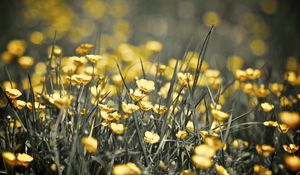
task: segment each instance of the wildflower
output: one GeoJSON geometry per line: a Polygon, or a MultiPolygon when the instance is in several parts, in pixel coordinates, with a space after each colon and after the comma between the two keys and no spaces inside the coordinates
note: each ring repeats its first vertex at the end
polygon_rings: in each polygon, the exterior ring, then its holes
{"type": "Polygon", "coordinates": [[[282,133],[287,133],[289,129],[289,127],[285,124],[280,124],[277,126],[277,130],[282,133]]]}
{"type": "Polygon", "coordinates": [[[180,72],[177,74],[179,82],[182,86],[192,86],[193,80],[194,82],[192,74],[188,73],[184,73],[180,72]]]}
{"type": "Polygon", "coordinates": [[[205,14],[203,16],[203,21],[206,26],[210,27],[214,25],[215,26],[216,26],[220,25],[221,21],[221,20],[218,14],[214,11],[207,11],[209,12],[205,12],[205,14]]]}
{"type": "Polygon", "coordinates": [[[130,95],[131,97],[134,101],[138,101],[145,97],[146,95],[139,89],[135,89],[134,92],[131,88],[129,91],[130,91],[130,95]]]}
{"type": "Polygon", "coordinates": [[[219,110],[213,109],[212,108],[211,113],[215,120],[222,122],[228,119],[229,118],[229,114],[226,113],[219,110]]]}
{"type": "Polygon", "coordinates": [[[148,131],[145,132],[144,140],[146,143],[153,144],[157,143],[160,139],[159,135],[155,133],[148,131]]]}
{"type": "Polygon", "coordinates": [[[142,173],[140,169],[136,166],[137,165],[131,162],[127,162],[129,163],[122,164],[118,164],[113,166],[112,171],[112,175],[140,175],[142,173]]]}
{"type": "Polygon", "coordinates": [[[248,95],[252,95],[254,90],[254,87],[252,83],[247,83],[243,84],[243,92],[248,95]]]}
{"type": "Polygon", "coordinates": [[[114,107],[109,105],[104,104],[100,104],[98,105],[102,112],[103,111],[108,112],[112,112],[116,111],[114,107]]]}
{"type": "Polygon", "coordinates": [[[283,149],[287,152],[291,154],[295,152],[299,149],[299,146],[294,144],[290,144],[288,145],[283,145],[283,149]]]}
{"type": "Polygon", "coordinates": [[[15,128],[13,127],[17,128],[21,128],[22,127],[22,123],[20,121],[11,119],[9,122],[10,128],[15,128]]]}
{"type": "Polygon", "coordinates": [[[68,77],[69,80],[74,87],[74,85],[78,85],[82,84],[85,85],[89,82],[91,81],[92,77],[88,75],[84,74],[74,74],[76,75],[72,75],[71,77],[68,77]]]}
{"type": "Polygon", "coordinates": [[[265,98],[268,94],[269,96],[269,90],[264,87],[264,85],[262,85],[258,87],[254,86],[254,90],[257,97],[260,98],[265,98]]]}
{"type": "Polygon", "coordinates": [[[235,76],[237,80],[241,81],[245,81],[247,78],[247,73],[243,70],[238,69],[235,73],[235,76]]]}
{"type": "Polygon", "coordinates": [[[22,56],[26,49],[26,45],[24,41],[22,40],[12,40],[8,43],[7,48],[8,52],[16,56],[22,56]]]}
{"type": "Polygon", "coordinates": [[[53,104],[60,109],[63,108],[67,108],[71,105],[73,98],[72,96],[68,97],[67,95],[60,95],[59,91],[54,93],[50,95],[47,95],[47,99],[48,98],[50,103],[53,104]]]}
{"type": "Polygon", "coordinates": [[[216,163],[215,166],[216,170],[219,175],[229,175],[229,174],[225,168],[223,166],[216,163]]]}
{"type": "Polygon", "coordinates": [[[17,85],[15,82],[11,81],[5,81],[2,83],[2,87],[5,89],[16,89],[17,85]]]}
{"type": "Polygon", "coordinates": [[[208,78],[216,78],[220,75],[220,71],[218,70],[213,69],[209,69],[205,71],[205,76],[208,78]]]}
{"type": "MultiPolygon", "coordinates": [[[[119,86],[122,85],[122,79],[120,75],[121,74],[115,74],[114,76],[113,74],[111,78],[114,83],[115,84],[119,86]]],[[[130,89],[131,91],[133,90],[131,89],[130,89]]]]}
{"type": "Polygon", "coordinates": [[[166,71],[167,66],[163,64],[156,64],[155,66],[158,73],[164,73],[165,69],[166,71]]]}
{"type": "Polygon", "coordinates": [[[169,82],[165,84],[161,87],[159,93],[158,91],[158,95],[163,96],[161,97],[167,98],[168,93],[170,88],[171,83],[169,82]]]}
{"type": "Polygon", "coordinates": [[[22,68],[27,69],[31,67],[32,67],[32,66],[34,63],[34,61],[32,57],[28,56],[23,56],[19,58],[18,61],[19,64],[22,68]]]}
{"type": "Polygon", "coordinates": [[[127,104],[124,102],[122,102],[121,106],[123,111],[128,114],[132,114],[133,113],[140,108],[136,105],[134,104],[127,104]]]}
{"type": "Polygon", "coordinates": [[[125,128],[123,124],[120,124],[112,123],[111,122],[110,127],[113,133],[118,134],[119,134],[119,135],[124,133],[125,128]]]}
{"type": "Polygon", "coordinates": [[[251,80],[253,80],[258,79],[261,75],[261,71],[257,69],[253,70],[252,68],[247,68],[249,69],[246,69],[247,78],[251,80]]]}
{"type": "Polygon", "coordinates": [[[88,136],[83,136],[81,140],[84,146],[84,148],[88,151],[86,152],[95,153],[97,150],[97,146],[98,144],[97,139],[94,138],[90,136],[86,137],[88,136]]]}
{"type": "Polygon", "coordinates": [[[274,105],[273,105],[269,103],[266,102],[261,104],[261,108],[262,108],[264,112],[269,112],[273,110],[274,109],[274,105]]]}
{"type": "Polygon", "coordinates": [[[33,157],[25,153],[19,153],[21,154],[17,154],[17,164],[21,165],[25,167],[28,167],[31,162],[33,161],[33,157]]]}
{"type": "Polygon", "coordinates": [[[142,79],[138,80],[137,79],[136,83],[139,89],[144,92],[147,93],[152,91],[155,90],[155,85],[153,81],[142,79]]]}
{"type": "Polygon", "coordinates": [[[12,103],[15,108],[19,109],[19,110],[24,108],[25,107],[27,103],[25,101],[21,100],[13,100],[12,103]]]}
{"type": "Polygon", "coordinates": [[[263,124],[266,126],[277,127],[278,125],[277,121],[265,121],[263,124]]]}
{"type": "Polygon", "coordinates": [[[119,121],[121,117],[121,116],[117,111],[111,112],[101,111],[100,114],[103,119],[110,121],[116,120],[119,121]]]}
{"type": "Polygon", "coordinates": [[[194,125],[192,121],[188,121],[188,123],[186,125],[187,130],[191,132],[194,132],[194,125]]]}
{"type": "Polygon", "coordinates": [[[192,160],[194,164],[197,168],[206,169],[210,168],[212,166],[213,162],[211,159],[206,157],[197,155],[193,155],[192,158],[192,160]]]}
{"type": "Polygon", "coordinates": [[[282,123],[286,124],[288,127],[293,128],[297,128],[300,124],[300,116],[298,112],[292,112],[284,111],[280,113],[279,112],[279,117],[282,123]]]}
{"type": "Polygon", "coordinates": [[[153,106],[151,102],[152,101],[146,100],[141,100],[138,104],[140,108],[144,111],[148,111],[153,108],[153,106]]]}
{"type": "Polygon", "coordinates": [[[176,137],[180,139],[183,139],[187,137],[188,133],[184,130],[180,130],[176,133],[176,137]]]}
{"type": "Polygon", "coordinates": [[[275,148],[269,145],[262,144],[264,145],[256,145],[256,150],[258,154],[263,156],[266,157],[270,156],[275,150],[275,148]]]}
{"type": "Polygon", "coordinates": [[[4,90],[7,96],[11,99],[15,99],[22,95],[22,93],[17,89],[16,89],[9,88],[4,90]]]}
{"type": "Polygon", "coordinates": [[[88,53],[88,52],[94,48],[94,45],[89,43],[86,43],[82,44],[78,47],[77,47],[75,51],[76,51],[76,53],[80,55],[84,55],[88,53]]]}
{"type": "Polygon", "coordinates": [[[2,157],[5,163],[11,166],[14,166],[16,163],[16,157],[14,153],[9,152],[5,151],[6,152],[2,152],[2,157]]]}
{"type": "Polygon", "coordinates": [[[162,44],[158,41],[148,41],[145,45],[146,48],[150,51],[155,53],[160,52],[162,48],[162,44]]]}
{"type": "Polygon", "coordinates": [[[284,88],[283,84],[274,83],[270,85],[270,89],[272,92],[278,96],[280,95],[284,88]]]}
{"type": "Polygon", "coordinates": [[[232,145],[235,149],[248,147],[249,143],[246,141],[244,141],[240,139],[236,139],[234,140],[233,140],[231,144],[232,144],[232,145]]]}
{"type": "Polygon", "coordinates": [[[11,63],[13,61],[14,57],[14,55],[7,51],[5,51],[1,53],[1,57],[3,62],[7,64],[11,63]]]}
{"type": "Polygon", "coordinates": [[[168,109],[168,108],[164,106],[159,104],[155,104],[152,109],[153,109],[154,112],[160,115],[163,115],[168,109]]]}
{"type": "Polygon", "coordinates": [[[178,175],[197,175],[197,173],[193,171],[189,170],[184,170],[178,175]]]}
{"type": "Polygon", "coordinates": [[[69,57],[69,58],[73,63],[75,66],[80,66],[86,63],[87,61],[88,60],[84,57],[72,56],[73,57],[69,57]]]}
{"type": "Polygon", "coordinates": [[[300,157],[295,155],[289,155],[285,157],[285,164],[287,165],[288,169],[289,169],[294,172],[298,172],[300,169],[300,157]]]}
{"type": "MultiPolygon", "coordinates": [[[[45,105],[41,104],[38,102],[34,102],[34,107],[36,111],[41,111],[45,109],[47,107],[45,105]]],[[[31,102],[27,102],[26,106],[27,106],[28,109],[33,110],[33,106],[31,102]]]]}
{"type": "Polygon", "coordinates": [[[86,58],[91,62],[95,64],[96,62],[102,59],[102,56],[100,55],[86,55],[86,58]]]}
{"type": "Polygon", "coordinates": [[[287,97],[283,96],[280,98],[280,105],[283,107],[290,106],[294,105],[293,104],[292,100],[287,97]]]}
{"type": "Polygon", "coordinates": [[[216,153],[216,149],[215,151],[214,147],[212,147],[206,144],[202,144],[197,146],[196,146],[194,151],[196,155],[203,156],[208,158],[212,158],[216,153]]]}
{"type": "Polygon", "coordinates": [[[208,145],[216,150],[219,150],[223,148],[224,146],[224,144],[218,139],[216,137],[210,136],[211,137],[206,137],[204,141],[204,143],[208,145]]]}
{"type": "Polygon", "coordinates": [[[267,169],[264,167],[260,165],[256,164],[255,164],[253,168],[254,172],[259,175],[272,175],[272,171],[268,169],[267,169]]]}

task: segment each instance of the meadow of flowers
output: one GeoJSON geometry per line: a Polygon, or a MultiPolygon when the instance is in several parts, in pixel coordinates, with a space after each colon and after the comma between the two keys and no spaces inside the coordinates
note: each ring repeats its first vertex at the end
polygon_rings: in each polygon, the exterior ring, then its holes
{"type": "MultiPolygon", "coordinates": [[[[300,65],[295,57],[289,57],[282,67],[283,73],[275,73],[266,67],[249,66],[241,56],[231,55],[220,70],[210,65],[207,52],[216,29],[214,25],[219,19],[211,12],[207,14],[207,25],[211,26],[195,46],[187,45],[183,55],[179,55],[175,58],[164,58],[161,53],[166,46],[157,40],[146,40],[141,44],[131,44],[127,42],[128,28],[127,23],[122,19],[127,13],[126,8],[119,8],[105,4],[106,9],[115,8],[120,13],[98,13],[102,6],[98,4],[98,9],[91,4],[87,4],[84,9],[88,9],[87,15],[91,16],[96,20],[108,15],[114,16],[119,26],[113,35],[99,34],[101,40],[86,42],[79,42],[84,33],[64,25],[55,19],[58,13],[48,12],[39,18],[58,25],[51,26],[60,29],[54,33],[48,27],[42,32],[33,32],[30,36],[31,43],[39,45],[48,34],[54,34],[47,44],[47,49],[31,51],[27,39],[13,39],[7,42],[1,56],[1,69],[2,77],[0,89],[0,152],[2,156],[0,167],[0,174],[108,174],[118,175],[177,174],[181,175],[214,174],[224,175],[233,174],[256,174],[261,175],[284,174],[296,174],[300,172],[300,158],[299,154],[300,132],[300,65]],[[69,35],[68,42],[77,43],[76,48],[71,50],[67,45],[60,45],[58,39],[64,35],[69,35]],[[45,59],[34,58],[37,52],[41,55],[45,55],[45,59]]],[[[265,54],[260,40],[250,46],[255,55],[265,54]]],[[[65,21],[75,17],[72,12],[67,11],[65,21]]],[[[34,17],[27,10],[29,20],[34,17]]],[[[64,10],[63,4],[57,11],[64,10]]],[[[31,0],[28,4],[34,4],[31,0]]]]}

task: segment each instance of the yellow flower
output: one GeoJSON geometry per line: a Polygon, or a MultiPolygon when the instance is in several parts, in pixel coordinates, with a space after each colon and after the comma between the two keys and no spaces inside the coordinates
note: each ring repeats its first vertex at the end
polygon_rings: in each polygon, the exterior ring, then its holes
{"type": "Polygon", "coordinates": [[[105,104],[100,104],[98,105],[102,112],[103,111],[108,112],[113,112],[117,110],[113,107],[105,104]]]}
{"type": "Polygon", "coordinates": [[[213,136],[209,136],[211,137],[206,137],[204,141],[204,143],[208,145],[216,150],[218,150],[222,149],[225,145],[226,144],[223,144],[220,140],[213,136]]]}
{"type": "Polygon", "coordinates": [[[6,152],[2,152],[2,157],[4,161],[4,162],[10,166],[14,166],[16,163],[16,157],[14,153],[9,152],[5,151],[6,152]]]}
{"type": "Polygon", "coordinates": [[[184,170],[178,175],[197,175],[197,173],[193,171],[189,170],[184,170]]]}
{"type": "Polygon", "coordinates": [[[25,166],[23,167],[28,167],[31,162],[33,161],[33,157],[25,153],[20,153],[22,154],[17,154],[17,164],[20,165],[25,166]]]}
{"type": "Polygon", "coordinates": [[[75,51],[76,51],[77,54],[81,55],[85,55],[86,54],[94,48],[94,45],[89,43],[85,43],[83,44],[82,44],[78,47],[77,47],[75,51]]]}
{"type": "Polygon", "coordinates": [[[148,111],[152,109],[153,107],[152,103],[150,102],[152,101],[146,100],[141,100],[138,104],[141,109],[145,111],[148,111]]]}
{"type": "Polygon", "coordinates": [[[259,87],[254,86],[254,90],[257,97],[260,98],[265,98],[268,94],[269,96],[269,90],[264,87],[264,85],[260,85],[259,87]]]}
{"type": "Polygon", "coordinates": [[[145,94],[139,89],[135,89],[134,92],[131,88],[129,91],[130,91],[130,95],[131,97],[134,101],[138,101],[144,98],[145,96],[145,94]]]}
{"type": "Polygon", "coordinates": [[[155,83],[153,81],[142,79],[138,80],[137,79],[136,83],[139,89],[144,92],[147,93],[152,91],[155,90],[155,83]]]}
{"type": "Polygon", "coordinates": [[[71,105],[73,98],[72,96],[68,97],[69,96],[65,94],[60,95],[60,92],[54,92],[53,94],[47,95],[47,99],[48,98],[50,103],[53,104],[60,109],[63,108],[67,108],[71,105]]]}
{"type": "Polygon", "coordinates": [[[270,85],[270,88],[272,92],[278,96],[280,95],[284,88],[283,84],[274,83],[270,85]]]}
{"type": "Polygon", "coordinates": [[[191,87],[193,83],[194,79],[192,75],[193,74],[188,73],[184,73],[180,72],[176,75],[178,76],[179,84],[183,85],[181,86],[185,86],[189,85],[191,87]]]}
{"type": "Polygon", "coordinates": [[[246,83],[242,85],[243,89],[243,92],[248,95],[252,95],[254,91],[254,87],[252,83],[246,83]]]}
{"type": "Polygon", "coordinates": [[[19,58],[18,61],[19,65],[23,68],[27,69],[31,67],[34,63],[34,61],[32,57],[28,56],[23,56],[19,58]]]}
{"type": "Polygon", "coordinates": [[[256,145],[256,150],[258,154],[263,156],[266,157],[270,156],[275,150],[275,148],[269,145],[262,144],[264,145],[256,145]]]}
{"type": "Polygon", "coordinates": [[[73,85],[78,85],[82,84],[85,85],[89,82],[91,81],[92,77],[88,75],[84,74],[76,74],[74,76],[73,74],[70,78],[69,76],[68,78],[71,82],[72,85],[75,86],[73,85]]]}
{"type": "Polygon", "coordinates": [[[292,112],[284,111],[280,113],[279,112],[279,117],[282,123],[286,124],[288,127],[293,128],[297,128],[300,124],[300,116],[298,112],[292,112]]]}
{"type": "Polygon", "coordinates": [[[146,49],[147,49],[152,52],[156,53],[161,51],[162,47],[162,44],[158,41],[148,41],[145,45],[146,49]]]}
{"type": "Polygon", "coordinates": [[[263,124],[266,126],[277,127],[278,125],[277,121],[265,121],[263,124]]]}
{"type": "Polygon", "coordinates": [[[22,56],[24,52],[26,49],[26,45],[24,41],[22,40],[12,40],[8,43],[7,48],[8,52],[14,55],[18,56],[22,56]]]}
{"type": "Polygon", "coordinates": [[[159,142],[160,138],[158,134],[148,131],[145,132],[144,140],[145,142],[150,144],[154,144],[158,142],[159,142]]]}
{"type": "Polygon", "coordinates": [[[111,121],[115,120],[119,121],[121,117],[121,116],[117,111],[111,112],[101,111],[100,114],[101,117],[106,120],[111,121]]]}
{"type": "Polygon", "coordinates": [[[253,168],[254,172],[259,175],[272,175],[272,171],[267,169],[264,167],[260,165],[256,164],[255,164],[253,168]]]}
{"type": "Polygon", "coordinates": [[[89,136],[87,137],[88,136],[83,136],[81,140],[84,146],[84,148],[88,151],[86,152],[92,153],[96,153],[97,149],[97,145],[98,145],[97,139],[94,138],[89,136]]]}
{"type": "Polygon", "coordinates": [[[295,152],[299,149],[299,146],[294,144],[290,144],[288,145],[283,145],[283,149],[287,152],[291,154],[295,152]]]}
{"type": "Polygon", "coordinates": [[[15,128],[13,127],[20,128],[22,127],[22,123],[20,121],[16,120],[10,119],[9,124],[10,124],[10,128],[15,128]]]}
{"type": "Polygon", "coordinates": [[[247,80],[247,75],[246,71],[238,69],[235,73],[235,76],[237,80],[243,81],[247,80]]]}
{"type": "Polygon", "coordinates": [[[218,78],[220,74],[220,71],[218,70],[213,69],[209,69],[205,71],[205,76],[208,78],[218,78]]]}
{"type": "Polygon", "coordinates": [[[71,56],[73,57],[69,57],[69,59],[75,64],[73,65],[80,66],[86,63],[87,61],[85,57],[71,56]]]}
{"type": "Polygon", "coordinates": [[[158,91],[158,95],[163,96],[161,97],[167,98],[168,93],[170,88],[171,83],[169,82],[165,84],[161,87],[159,93],[158,91]]]}
{"type": "Polygon", "coordinates": [[[222,166],[216,163],[215,166],[216,170],[219,175],[229,175],[229,174],[226,169],[222,166]]]}
{"type": "Polygon", "coordinates": [[[194,132],[194,125],[192,121],[188,121],[187,125],[186,126],[187,130],[191,132],[194,132]]]}
{"type": "Polygon", "coordinates": [[[282,133],[287,133],[290,128],[285,124],[280,124],[277,126],[277,130],[282,133]]]}
{"type": "Polygon", "coordinates": [[[123,111],[128,114],[131,114],[138,110],[139,108],[137,105],[133,104],[127,104],[124,102],[122,102],[121,106],[123,111]]]}
{"type": "Polygon", "coordinates": [[[18,109],[22,109],[26,106],[26,102],[22,100],[12,100],[12,103],[14,107],[18,109]]]}
{"type": "Polygon", "coordinates": [[[125,128],[123,124],[120,124],[112,123],[111,122],[110,127],[113,133],[118,134],[119,134],[119,135],[124,133],[125,128]]]}
{"type": "Polygon", "coordinates": [[[112,171],[112,175],[140,175],[142,173],[140,169],[136,165],[136,164],[129,162],[125,164],[118,164],[113,166],[112,171]]]}
{"type": "MultiPolygon", "coordinates": [[[[41,111],[45,109],[47,107],[45,105],[41,104],[38,102],[34,102],[34,107],[36,111],[41,111]]],[[[28,102],[27,103],[26,105],[28,109],[33,110],[33,108],[32,103],[28,102]]]]}
{"type": "Polygon", "coordinates": [[[4,90],[7,96],[11,99],[15,99],[23,94],[17,89],[8,88],[4,90]]]}
{"type": "Polygon", "coordinates": [[[228,119],[229,118],[229,114],[226,113],[219,110],[213,109],[212,108],[211,113],[212,115],[215,120],[222,122],[228,119]]]}
{"type": "Polygon", "coordinates": [[[193,163],[197,168],[206,169],[210,168],[212,166],[213,162],[211,159],[206,157],[197,155],[193,155],[192,158],[193,163]]]}
{"type": "Polygon", "coordinates": [[[273,110],[274,109],[274,105],[273,105],[269,103],[266,102],[261,104],[261,108],[262,108],[264,112],[269,112],[273,110]]]}
{"type": "Polygon", "coordinates": [[[287,165],[288,169],[289,169],[294,172],[296,172],[300,171],[300,157],[295,155],[289,155],[285,157],[285,164],[287,165]]]}
{"type": "Polygon", "coordinates": [[[244,141],[240,139],[236,139],[234,140],[233,140],[232,144],[231,142],[232,145],[235,149],[248,147],[249,143],[246,141],[244,141]]]}
{"type": "Polygon", "coordinates": [[[176,133],[176,137],[180,139],[183,139],[187,137],[188,133],[184,130],[180,130],[176,133]]]}
{"type": "Polygon", "coordinates": [[[86,57],[90,62],[95,63],[103,58],[102,57],[101,55],[86,55],[86,57]]]}
{"type": "Polygon", "coordinates": [[[258,79],[261,75],[261,71],[257,69],[256,69],[249,68],[245,70],[246,74],[247,74],[247,78],[251,80],[253,80],[258,79]]]}
{"type": "Polygon", "coordinates": [[[203,156],[203,157],[212,158],[216,153],[216,149],[215,149],[212,147],[206,144],[203,144],[196,146],[194,151],[196,155],[203,156]]]}
{"type": "Polygon", "coordinates": [[[153,106],[153,111],[158,114],[161,115],[163,115],[168,109],[168,108],[162,105],[156,104],[153,106]]]}

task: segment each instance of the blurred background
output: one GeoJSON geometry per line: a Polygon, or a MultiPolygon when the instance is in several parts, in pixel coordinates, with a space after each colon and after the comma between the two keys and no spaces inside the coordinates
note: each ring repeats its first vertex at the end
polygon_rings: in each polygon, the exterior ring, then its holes
{"type": "Polygon", "coordinates": [[[24,40],[27,49],[24,54],[32,56],[35,60],[44,59],[47,55],[47,48],[53,41],[55,31],[57,32],[56,43],[62,47],[65,55],[73,55],[76,47],[81,43],[96,43],[101,35],[101,50],[114,50],[122,43],[137,45],[143,44],[148,40],[159,40],[163,45],[163,49],[160,55],[162,61],[171,58],[181,58],[186,48],[190,43],[190,50],[194,50],[197,45],[202,42],[211,25],[215,25],[206,58],[211,67],[222,69],[225,64],[242,59],[245,67],[250,66],[260,68],[267,65],[281,73],[284,64],[288,59],[296,63],[300,55],[300,36],[298,30],[300,24],[297,0],[286,1],[282,0],[227,0],[223,1],[211,0],[93,0],[0,0],[0,51],[2,55],[7,49],[7,43],[14,39],[24,40]]]}

